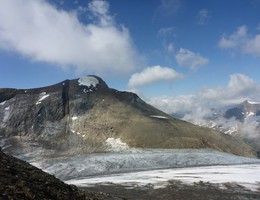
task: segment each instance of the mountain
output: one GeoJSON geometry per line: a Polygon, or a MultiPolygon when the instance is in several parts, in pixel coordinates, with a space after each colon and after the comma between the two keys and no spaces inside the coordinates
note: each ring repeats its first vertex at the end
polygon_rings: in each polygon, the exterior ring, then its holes
{"type": "Polygon", "coordinates": [[[257,155],[260,159],[260,102],[244,101],[244,102],[232,108],[228,109],[225,113],[225,118],[229,119],[232,118],[236,119],[238,122],[234,124],[233,122],[233,126],[228,129],[233,129],[233,132],[231,131],[229,133],[234,133],[241,136],[248,144],[250,144],[257,153],[257,155]]]}
{"type": "Polygon", "coordinates": [[[260,102],[256,102],[248,101],[247,100],[237,106],[234,107],[229,109],[225,112],[225,118],[229,119],[233,117],[237,120],[241,121],[245,121],[246,118],[252,116],[260,116],[260,102]]]}
{"type": "Polygon", "coordinates": [[[26,159],[53,157],[73,155],[96,152],[120,151],[124,149],[149,148],[165,149],[182,148],[210,148],[225,152],[246,156],[254,156],[251,147],[246,144],[239,139],[228,135],[224,135],[211,129],[200,127],[184,121],[176,119],[146,103],[135,94],[128,92],[122,92],[109,88],[105,82],[100,78],[96,76],[86,76],[81,78],[72,80],[66,80],[60,83],[47,87],[32,89],[0,89],[0,133],[1,145],[4,151],[16,156],[26,159]]]}

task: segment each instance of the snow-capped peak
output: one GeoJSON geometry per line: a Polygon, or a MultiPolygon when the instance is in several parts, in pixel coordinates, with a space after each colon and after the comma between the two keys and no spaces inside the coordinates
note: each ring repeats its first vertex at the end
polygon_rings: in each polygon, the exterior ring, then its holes
{"type": "Polygon", "coordinates": [[[255,104],[253,105],[258,104],[260,105],[260,102],[248,101],[246,101],[250,104],[255,104]]]}
{"type": "Polygon", "coordinates": [[[96,78],[92,76],[84,76],[86,77],[81,77],[78,81],[79,85],[81,85],[89,87],[91,86],[96,87],[97,84],[99,84],[99,80],[96,78]]]}

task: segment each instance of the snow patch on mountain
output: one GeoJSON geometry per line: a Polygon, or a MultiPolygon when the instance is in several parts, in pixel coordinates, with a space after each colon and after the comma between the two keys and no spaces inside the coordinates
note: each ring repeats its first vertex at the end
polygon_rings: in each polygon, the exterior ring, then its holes
{"type": "Polygon", "coordinates": [[[8,119],[11,113],[10,110],[10,106],[6,107],[5,107],[4,111],[5,109],[3,120],[3,122],[6,122],[8,119]]]}
{"type": "Polygon", "coordinates": [[[97,84],[99,84],[99,80],[92,76],[84,76],[86,77],[81,77],[78,81],[79,85],[90,87],[92,87],[90,86],[96,87],[97,84]]]}
{"type": "Polygon", "coordinates": [[[73,121],[77,119],[78,117],[77,116],[73,116],[72,119],[73,121]]]}
{"type": "Polygon", "coordinates": [[[4,110],[7,111],[10,109],[10,106],[7,107],[6,106],[4,110]]]}
{"type": "Polygon", "coordinates": [[[246,101],[250,104],[260,104],[260,102],[250,101],[246,101]]]}
{"type": "Polygon", "coordinates": [[[39,99],[36,103],[36,105],[41,104],[41,100],[42,101],[51,95],[47,94],[45,93],[47,92],[42,92],[41,94],[40,92],[39,99]]]}
{"type": "Polygon", "coordinates": [[[151,118],[166,119],[168,119],[168,117],[156,115],[150,115],[151,118]]]}
{"type": "Polygon", "coordinates": [[[254,116],[256,114],[253,112],[247,112],[247,116],[246,117],[254,116]]]}
{"type": "Polygon", "coordinates": [[[106,141],[106,145],[107,145],[110,151],[117,152],[130,150],[130,148],[126,143],[122,142],[120,138],[114,139],[116,138],[108,138],[106,141]]]}
{"type": "Polygon", "coordinates": [[[0,106],[2,106],[7,102],[5,101],[4,101],[0,103],[0,106]]]}

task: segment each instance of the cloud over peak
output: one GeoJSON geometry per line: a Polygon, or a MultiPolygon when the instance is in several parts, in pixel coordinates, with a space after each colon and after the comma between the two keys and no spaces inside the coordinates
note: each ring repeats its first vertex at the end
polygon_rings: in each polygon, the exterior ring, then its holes
{"type": "Polygon", "coordinates": [[[172,81],[183,78],[183,75],[177,72],[171,68],[166,67],[162,67],[158,65],[157,66],[149,67],[145,68],[144,70],[139,73],[136,73],[132,75],[128,83],[128,86],[131,88],[148,84],[158,81],[172,81]]]}
{"type": "Polygon", "coordinates": [[[166,112],[170,114],[175,113],[179,113],[183,114],[184,118],[189,121],[194,121],[199,120],[200,117],[203,118],[210,113],[212,114],[212,108],[217,108],[225,106],[234,104],[238,104],[246,100],[260,100],[260,85],[249,77],[242,74],[231,74],[228,82],[226,87],[212,88],[208,88],[200,90],[197,94],[187,95],[183,95],[175,97],[165,96],[159,97],[155,97],[150,99],[149,103],[166,112]]]}
{"type": "Polygon", "coordinates": [[[128,31],[125,27],[116,27],[113,17],[109,16],[109,6],[108,2],[100,0],[91,1],[88,5],[88,11],[95,19],[92,23],[84,24],[78,20],[77,13],[65,11],[57,8],[45,1],[41,0],[29,0],[25,1],[17,0],[2,0],[0,10],[0,49],[16,52],[32,60],[52,63],[65,69],[69,67],[74,67],[76,72],[104,73],[110,71],[120,73],[127,73],[135,68],[138,57],[136,52],[132,45],[131,38],[128,31]]]}

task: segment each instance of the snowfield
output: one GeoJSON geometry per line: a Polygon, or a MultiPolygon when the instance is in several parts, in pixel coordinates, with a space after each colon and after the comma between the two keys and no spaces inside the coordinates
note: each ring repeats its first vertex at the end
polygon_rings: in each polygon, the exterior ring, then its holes
{"type": "Polygon", "coordinates": [[[200,182],[200,181],[220,184],[221,187],[225,187],[224,183],[234,183],[245,187],[253,191],[257,191],[260,187],[260,178],[259,174],[260,170],[260,164],[249,164],[247,165],[219,166],[196,167],[188,168],[180,168],[172,169],[156,170],[137,172],[126,173],[120,174],[115,174],[106,176],[77,179],[73,179],[65,182],[67,183],[76,185],[81,187],[85,187],[94,186],[97,184],[101,185],[118,184],[129,187],[134,187],[139,186],[143,187],[151,183],[154,189],[163,188],[167,187],[167,186],[171,180],[178,180],[184,183],[189,184],[200,182]]]}

